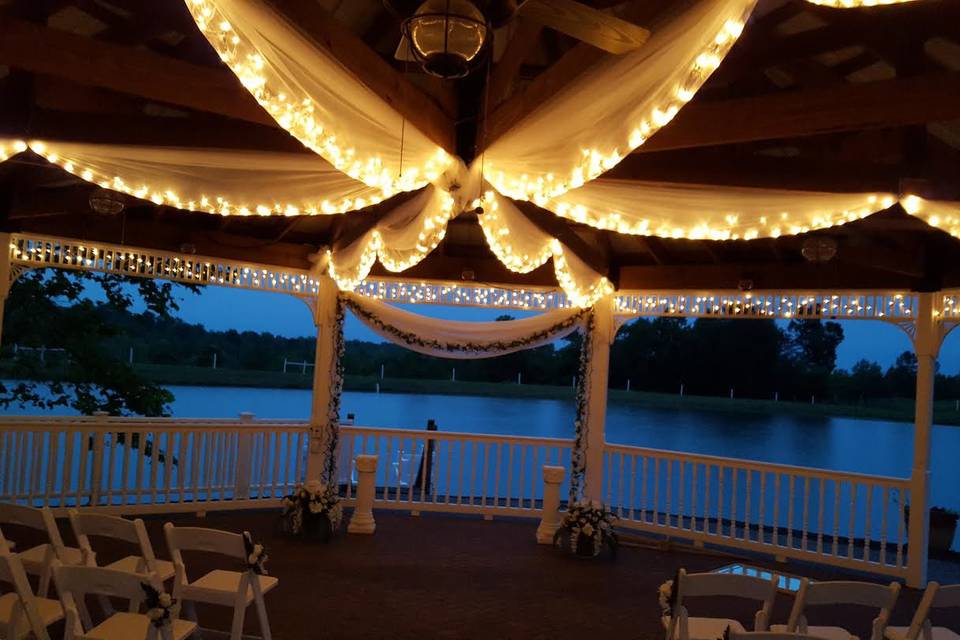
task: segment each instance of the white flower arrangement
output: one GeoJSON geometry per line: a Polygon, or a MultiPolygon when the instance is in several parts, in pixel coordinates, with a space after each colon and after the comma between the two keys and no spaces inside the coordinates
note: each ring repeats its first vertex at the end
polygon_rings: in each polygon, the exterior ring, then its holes
{"type": "Polygon", "coordinates": [[[249,532],[244,531],[242,535],[246,554],[246,564],[248,569],[259,575],[268,575],[265,564],[269,558],[263,545],[254,542],[249,532]]]}
{"type": "Polygon", "coordinates": [[[658,587],[658,600],[661,611],[661,616],[668,619],[672,617],[673,604],[675,600],[674,584],[674,580],[667,580],[658,587]]]}
{"type": "Polygon", "coordinates": [[[153,626],[158,629],[170,624],[177,615],[177,600],[169,594],[156,589],[153,585],[143,582],[141,585],[145,595],[144,603],[146,608],[146,615],[153,626]]]}
{"type": "Polygon", "coordinates": [[[582,552],[581,544],[585,541],[589,545],[593,555],[598,555],[605,543],[615,553],[618,541],[613,528],[613,522],[617,517],[599,501],[582,500],[571,504],[562,519],[559,530],[555,536],[555,545],[563,546],[562,535],[567,533],[567,543],[571,552],[575,553],[582,552]]]}
{"type": "Polygon", "coordinates": [[[336,531],[340,526],[342,519],[342,503],[335,487],[312,481],[305,485],[297,484],[292,494],[282,498],[283,517],[289,519],[289,532],[295,534],[300,534],[304,529],[304,520],[311,517],[324,516],[328,519],[332,530],[336,531]]]}

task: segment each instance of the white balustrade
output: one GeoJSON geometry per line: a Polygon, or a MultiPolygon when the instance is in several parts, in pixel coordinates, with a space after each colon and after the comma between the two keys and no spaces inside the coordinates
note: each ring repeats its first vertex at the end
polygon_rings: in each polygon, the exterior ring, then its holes
{"type": "MultiPolygon", "coordinates": [[[[305,478],[309,433],[305,421],[243,419],[196,420],[98,417],[0,417],[0,501],[50,507],[59,512],[71,507],[89,507],[113,513],[147,513],[246,508],[274,504],[305,478]]],[[[619,526],[683,539],[903,577],[909,562],[904,511],[910,497],[909,480],[606,444],[604,449],[603,498],[620,518],[619,526]]],[[[356,505],[362,475],[374,509],[543,517],[537,541],[551,537],[561,499],[568,494],[572,440],[345,426],[341,427],[338,486],[347,506],[356,505]]]]}
{"type": "Polygon", "coordinates": [[[604,500],[611,505],[622,526],[704,543],[753,550],[765,553],[898,576],[906,575],[906,536],[904,510],[909,501],[909,479],[858,474],[633,447],[608,445],[605,449],[604,500]]]}

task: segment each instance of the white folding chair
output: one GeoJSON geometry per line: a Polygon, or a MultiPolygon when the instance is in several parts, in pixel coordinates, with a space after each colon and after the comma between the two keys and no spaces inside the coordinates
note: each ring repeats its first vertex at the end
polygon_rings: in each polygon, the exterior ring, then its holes
{"type": "Polygon", "coordinates": [[[80,604],[87,594],[129,600],[142,599],[144,595],[142,584],[146,582],[162,593],[162,586],[153,576],[88,566],[64,566],[55,561],[53,569],[54,577],[66,618],[66,629],[64,640],[155,640],[159,637],[163,640],[184,640],[196,631],[196,623],[178,619],[179,604],[173,604],[170,621],[158,629],[147,615],[135,612],[124,612],[112,613],[102,622],[96,625],[84,621],[79,612],[80,604]]]}
{"type": "Polygon", "coordinates": [[[812,582],[808,579],[804,578],[796,595],[787,625],[773,625],[770,631],[783,631],[808,634],[830,640],[858,640],[857,636],[840,626],[808,626],[805,614],[807,607],[826,605],[851,605],[876,608],[878,612],[872,623],[871,640],[882,640],[887,623],[900,591],[900,583],[892,582],[888,585],[854,581],[840,581],[812,582]]]}
{"type": "Polygon", "coordinates": [[[810,635],[797,633],[765,631],[763,632],[735,632],[731,631],[728,637],[724,635],[724,640],[826,640],[810,635]]]}
{"type": "Polygon", "coordinates": [[[960,585],[941,586],[935,582],[930,582],[927,587],[914,615],[910,627],[887,627],[885,634],[886,640],[960,640],[960,635],[948,628],[939,626],[932,626],[930,615],[931,609],[950,608],[960,608],[960,585]]]}
{"type": "Polygon", "coordinates": [[[62,606],[57,600],[36,597],[31,588],[21,561],[15,554],[10,553],[0,533],[0,581],[12,585],[14,591],[0,594],[0,636],[8,640],[19,640],[32,634],[37,640],[51,640],[46,628],[64,617],[62,606]]]}
{"type": "Polygon", "coordinates": [[[213,570],[193,582],[188,579],[182,555],[182,551],[198,551],[234,558],[245,566],[247,555],[242,535],[207,528],[177,527],[168,522],[163,527],[171,557],[175,567],[174,597],[184,602],[185,614],[196,621],[195,602],[233,607],[233,616],[230,639],[241,640],[246,609],[251,603],[255,604],[263,640],[272,640],[263,595],[278,585],[278,579],[271,576],[259,575],[252,571],[213,570]]]}
{"type": "Polygon", "coordinates": [[[48,542],[16,553],[28,574],[39,576],[38,596],[44,597],[48,596],[51,573],[51,564],[54,559],[65,565],[78,565],[83,563],[82,552],[77,548],[65,546],[51,511],[46,506],[40,509],[7,503],[0,503],[0,524],[12,524],[40,531],[47,536],[48,542]]]}
{"type": "Polygon", "coordinates": [[[775,579],[765,580],[756,577],[732,574],[707,573],[689,574],[681,568],[677,576],[677,596],[670,617],[663,617],[667,640],[715,640],[722,638],[728,626],[732,633],[745,631],[744,627],[736,620],[724,618],[694,617],[689,616],[684,600],[690,597],[714,597],[727,596],[753,600],[763,603],[755,615],[754,624],[754,631],[767,631],[777,588],[775,579]]]}
{"type": "Polygon", "coordinates": [[[119,540],[138,547],[140,554],[128,556],[103,566],[106,568],[140,574],[153,574],[163,583],[174,576],[175,570],[172,562],[156,558],[142,519],[129,520],[116,516],[81,512],[75,509],[70,509],[68,514],[74,534],[83,555],[85,566],[97,566],[96,555],[89,540],[90,536],[119,540]]]}

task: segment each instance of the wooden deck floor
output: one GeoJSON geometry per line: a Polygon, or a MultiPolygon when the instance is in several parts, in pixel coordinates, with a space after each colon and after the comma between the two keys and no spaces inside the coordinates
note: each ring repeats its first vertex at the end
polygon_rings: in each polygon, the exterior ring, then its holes
{"type": "MultiPolygon", "coordinates": [[[[662,638],[656,589],[681,566],[691,571],[711,570],[735,561],[728,557],[646,548],[623,548],[616,560],[587,561],[562,555],[555,549],[534,544],[535,522],[514,520],[483,521],[477,518],[377,513],[378,530],[374,536],[343,535],[328,545],[309,544],[275,534],[276,511],[212,513],[203,519],[185,516],[172,518],[175,523],[250,532],[268,548],[270,573],[280,578],[280,586],[266,597],[271,626],[275,640],[298,640],[328,638],[576,638],[593,637],[662,638]]],[[[851,629],[868,638],[871,613],[824,609],[811,618],[811,623],[844,622],[851,629]]],[[[738,617],[745,625],[752,620],[753,608],[734,600],[692,603],[691,612],[738,617]]],[[[894,624],[907,624],[920,594],[907,588],[902,595],[894,616],[894,624]]],[[[201,626],[226,630],[229,624],[228,611],[211,608],[199,608],[201,626]]],[[[792,564],[779,566],[780,570],[821,579],[847,577],[843,574],[792,564]]],[[[146,523],[159,556],[167,556],[160,529],[167,518],[152,518],[146,523]]],[[[188,572],[195,576],[214,566],[208,559],[187,557],[188,572]]],[[[785,595],[778,597],[774,622],[785,621],[793,598],[785,595]]],[[[101,563],[126,554],[126,549],[100,547],[101,563]]],[[[246,627],[251,634],[257,631],[255,614],[251,607],[246,627]]],[[[67,522],[60,525],[69,543],[67,522]]],[[[958,615],[947,623],[960,624],[958,615]]],[[[754,564],[776,567],[768,563],[750,561],[754,564]]]]}

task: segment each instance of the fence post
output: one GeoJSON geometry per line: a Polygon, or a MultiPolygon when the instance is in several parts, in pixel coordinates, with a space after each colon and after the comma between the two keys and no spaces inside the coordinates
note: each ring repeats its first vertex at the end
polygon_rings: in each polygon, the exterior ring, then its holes
{"type": "Polygon", "coordinates": [[[11,257],[10,233],[0,233],[0,339],[2,339],[2,324],[6,299],[12,284],[11,257]]]}
{"type": "Polygon", "coordinates": [[[252,466],[253,436],[248,427],[254,422],[255,414],[248,412],[241,412],[238,419],[243,425],[238,432],[237,463],[237,470],[235,490],[235,499],[250,499],[250,492],[252,466]]]}
{"type": "Polygon", "coordinates": [[[566,471],[564,467],[544,465],[542,469],[544,485],[541,521],[536,532],[536,539],[538,544],[552,544],[554,536],[559,527],[560,519],[559,509],[560,501],[560,486],[564,480],[566,471]]]}
{"type": "Polygon", "coordinates": [[[376,525],[373,513],[373,505],[375,490],[375,481],[378,455],[364,455],[356,456],[356,466],[358,474],[358,484],[355,507],[348,526],[348,533],[365,534],[374,534],[376,525]]]}

